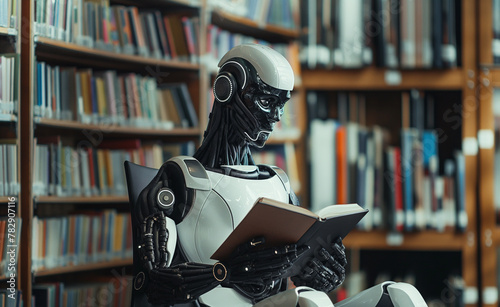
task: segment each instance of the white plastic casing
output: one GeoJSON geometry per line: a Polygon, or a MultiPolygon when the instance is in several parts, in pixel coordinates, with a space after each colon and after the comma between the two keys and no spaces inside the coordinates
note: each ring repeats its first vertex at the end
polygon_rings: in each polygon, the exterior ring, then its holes
{"type": "Polygon", "coordinates": [[[281,54],[269,47],[257,44],[243,44],[234,47],[224,55],[219,62],[218,67],[221,67],[224,63],[232,58],[243,58],[252,64],[256,70],[260,78],[267,84],[275,88],[283,90],[292,90],[294,86],[294,74],[290,64],[281,54]]]}
{"type": "MultiPolygon", "coordinates": [[[[210,257],[229,235],[245,216],[258,198],[265,197],[284,202],[289,202],[289,195],[279,176],[274,176],[268,179],[245,179],[229,176],[214,172],[207,171],[211,187],[210,190],[196,190],[195,201],[191,209],[182,222],[177,225],[179,241],[182,249],[188,261],[210,264],[216,263],[210,257]]],[[[241,170],[241,166],[232,167],[241,170]]],[[[255,168],[255,166],[244,166],[248,168],[255,168]]]]}

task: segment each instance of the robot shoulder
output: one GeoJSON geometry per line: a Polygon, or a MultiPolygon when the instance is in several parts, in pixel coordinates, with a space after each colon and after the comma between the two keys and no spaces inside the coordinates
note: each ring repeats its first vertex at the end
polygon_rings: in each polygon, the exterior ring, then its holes
{"type": "Polygon", "coordinates": [[[211,187],[209,178],[207,173],[205,169],[201,163],[196,159],[192,157],[188,156],[177,156],[170,159],[166,162],[167,172],[170,177],[175,177],[171,179],[178,181],[180,180],[184,183],[184,187],[188,189],[199,190],[210,190],[211,187]]]}
{"type": "Polygon", "coordinates": [[[278,177],[282,183],[287,193],[291,194],[291,185],[288,177],[286,173],[280,168],[276,166],[270,165],[269,165],[262,164],[258,165],[259,169],[268,171],[271,177],[272,176],[276,175],[278,177]]]}

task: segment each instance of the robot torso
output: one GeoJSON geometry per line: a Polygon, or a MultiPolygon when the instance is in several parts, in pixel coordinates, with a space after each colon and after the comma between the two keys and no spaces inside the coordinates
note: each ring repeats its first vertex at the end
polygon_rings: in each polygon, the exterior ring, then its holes
{"type": "Polygon", "coordinates": [[[270,174],[269,178],[261,179],[257,178],[259,166],[224,166],[220,172],[205,170],[198,161],[191,157],[175,157],[175,161],[183,170],[184,178],[189,189],[191,179],[196,179],[199,183],[191,188],[195,188],[194,199],[190,209],[184,218],[177,226],[178,240],[183,254],[187,261],[212,264],[217,261],[210,258],[211,256],[247,214],[258,198],[265,197],[288,203],[290,198],[290,184],[286,175],[282,170],[276,167],[265,167],[270,174]],[[196,169],[195,178],[193,178],[193,165],[196,169]],[[200,165],[195,166],[195,162],[200,165]]]}

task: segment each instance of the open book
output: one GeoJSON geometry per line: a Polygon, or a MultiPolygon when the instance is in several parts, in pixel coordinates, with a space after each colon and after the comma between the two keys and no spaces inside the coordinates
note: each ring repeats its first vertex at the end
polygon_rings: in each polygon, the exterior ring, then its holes
{"type": "Polygon", "coordinates": [[[310,249],[297,261],[299,269],[307,261],[320,246],[326,246],[339,236],[343,239],[368,211],[356,204],[332,205],[323,208],[316,214],[304,208],[266,198],[259,198],[247,215],[215,252],[211,258],[222,261],[227,260],[237,247],[257,237],[265,237],[265,243],[261,247],[276,247],[288,244],[309,245],[310,249]]]}

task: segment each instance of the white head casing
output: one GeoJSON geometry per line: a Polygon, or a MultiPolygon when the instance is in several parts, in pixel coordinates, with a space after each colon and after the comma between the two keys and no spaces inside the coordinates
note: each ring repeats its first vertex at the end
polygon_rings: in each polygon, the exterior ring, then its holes
{"type": "Polygon", "coordinates": [[[218,63],[218,67],[222,67],[227,61],[233,58],[241,58],[248,61],[255,69],[262,81],[268,85],[278,89],[291,91],[294,86],[294,74],[290,64],[281,54],[269,47],[263,45],[253,44],[244,44],[236,46],[226,53],[218,63]]]}

